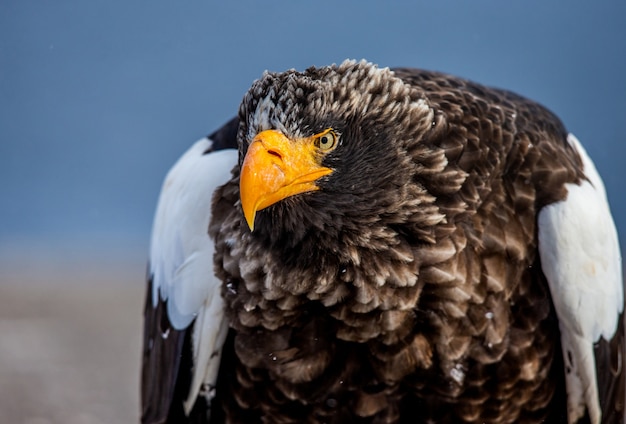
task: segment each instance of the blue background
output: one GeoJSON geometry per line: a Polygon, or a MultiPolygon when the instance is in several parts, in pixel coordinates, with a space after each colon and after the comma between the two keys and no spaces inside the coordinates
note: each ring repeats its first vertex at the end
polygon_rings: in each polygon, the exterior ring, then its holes
{"type": "Polygon", "coordinates": [[[626,230],[626,204],[621,190],[625,179],[626,104],[626,2],[621,1],[409,1],[251,1],[223,2],[204,0],[152,1],[32,1],[6,0],[0,1],[0,255],[5,258],[23,255],[34,257],[133,256],[145,261],[153,213],[161,183],[168,168],[192,142],[217,128],[236,113],[239,101],[249,85],[266,69],[277,71],[363,58],[383,66],[412,66],[444,71],[512,90],[539,101],[555,111],[586,146],[604,179],[617,224],[622,236],[626,230]]]}

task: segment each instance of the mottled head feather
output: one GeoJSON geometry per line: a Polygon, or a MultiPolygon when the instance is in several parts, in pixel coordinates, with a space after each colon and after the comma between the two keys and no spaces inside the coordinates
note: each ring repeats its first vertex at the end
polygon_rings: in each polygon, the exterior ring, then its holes
{"type": "Polygon", "coordinates": [[[371,120],[393,122],[406,129],[417,118],[424,119],[427,115],[432,113],[422,93],[395,76],[389,68],[380,68],[370,62],[347,60],[341,64],[317,68],[312,67],[302,72],[290,70],[278,73],[266,72],[259,80],[255,81],[244,97],[239,112],[242,124],[241,140],[249,142],[257,133],[269,129],[276,129],[293,138],[309,136],[320,129],[311,127],[316,124],[320,125],[327,121],[352,120],[357,115],[363,121],[371,120]]]}

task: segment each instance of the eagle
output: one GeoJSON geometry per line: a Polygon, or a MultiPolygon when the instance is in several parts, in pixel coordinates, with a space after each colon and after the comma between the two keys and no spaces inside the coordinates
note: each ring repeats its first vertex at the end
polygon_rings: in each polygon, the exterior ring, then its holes
{"type": "Polygon", "coordinates": [[[348,60],[338,65],[264,73],[245,94],[235,118],[191,147],[170,170],[163,184],[153,223],[145,302],[141,391],[141,423],[624,423],[625,397],[624,295],[619,243],[602,180],[582,145],[550,110],[522,96],[442,73],[408,68],[384,68],[365,61],[348,60]]]}

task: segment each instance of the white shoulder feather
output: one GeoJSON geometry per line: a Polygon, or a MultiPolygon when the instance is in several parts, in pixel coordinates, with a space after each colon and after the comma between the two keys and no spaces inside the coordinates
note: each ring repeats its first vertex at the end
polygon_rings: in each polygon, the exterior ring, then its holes
{"type": "Polygon", "coordinates": [[[195,143],[176,163],[166,176],[159,199],[154,220],[150,250],[150,270],[153,281],[152,303],[156,308],[159,298],[167,302],[167,316],[175,329],[184,329],[196,318],[193,333],[193,352],[194,366],[191,387],[185,406],[188,414],[202,388],[213,386],[217,378],[221,349],[225,339],[228,326],[224,319],[223,302],[220,293],[221,282],[215,277],[213,270],[214,244],[207,233],[211,215],[211,206],[214,190],[229,180],[231,170],[237,161],[237,151],[232,149],[222,150],[206,154],[212,145],[212,140],[205,138],[195,143]]]}
{"type": "Polygon", "coordinates": [[[617,234],[610,211],[602,181],[588,155],[577,139],[570,133],[568,140],[581,156],[587,181],[583,181],[580,185],[567,184],[567,199],[547,206],[538,213],[538,225],[539,251],[543,270],[548,282],[559,321],[563,354],[566,371],[566,385],[568,397],[568,421],[573,424],[588,410],[592,424],[601,421],[593,344],[601,339],[610,340],[616,332],[619,316],[623,309],[624,302],[621,260],[617,234]]]}

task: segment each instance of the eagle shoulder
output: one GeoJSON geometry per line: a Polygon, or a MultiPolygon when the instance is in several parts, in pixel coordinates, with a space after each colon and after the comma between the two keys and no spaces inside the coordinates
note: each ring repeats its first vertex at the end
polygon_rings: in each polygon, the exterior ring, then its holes
{"type": "Polygon", "coordinates": [[[219,367],[221,349],[227,335],[228,325],[224,317],[223,302],[220,293],[221,281],[216,278],[213,271],[214,244],[208,233],[214,190],[231,178],[231,169],[237,163],[238,152],[228,140],[233,139],[231,130],[236,127],[235,119],[211,136],[201,139],[189,148],[169,171],[163,183],[154,219],[150,251],[148,292],[146,296],[142,388],[143,422],[163,422],[176,409],[180,410],[182,405],[172,405],[172,402],[184,403],[184,413],[189,414],[202,390],[208,402],[213,395],[210,390],[215,384],[219,367]],[[181,376],[189,374],[188,387],[180,387],[181,376]],[[191,361],[186,361],[180,357],[190,354],[184,349],[190,349],[191,361]],[[184,396],[176,392],[185,391],[184,396]]]}
{"type": "Polygon", "coordinates": [[[538,234],[539,250],[543,271],[546,276],[559,321],[568,397],[568,419],[570,423],[575,422],[588,411],[592,423],[600,423],[601,411],[599,397],[599,384],[596,374],[596,358],[594,358],[594,344],[601,340],[610,341],[615,337],[623,311],[623,285],[620,252],[616,230],[610,212],[603,184],[591,160],[577,139],[570,133],[568,140],[581,157],[586,178],[579,184],[567,183],[567,197],[563,200],[546,206],[538,213],[538,234]]]}

